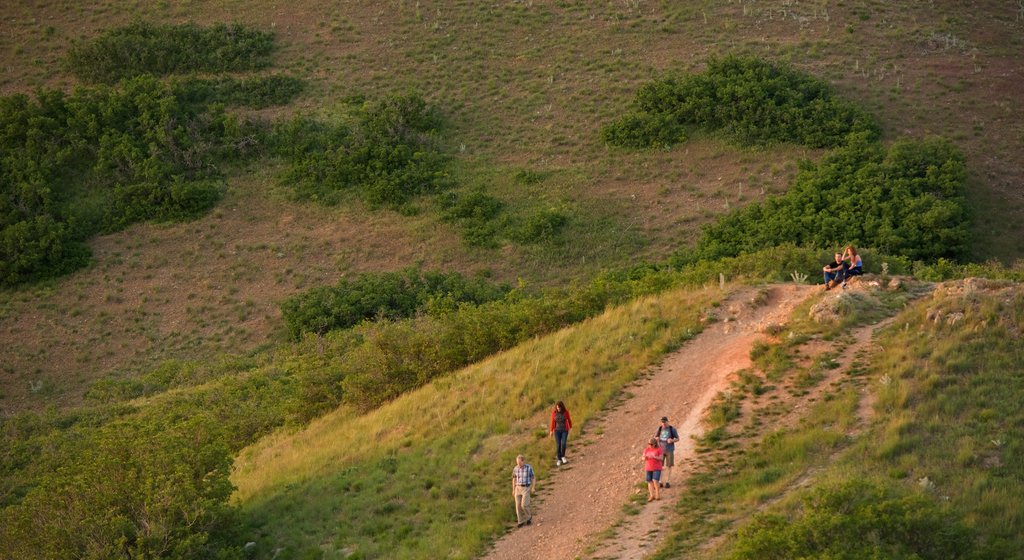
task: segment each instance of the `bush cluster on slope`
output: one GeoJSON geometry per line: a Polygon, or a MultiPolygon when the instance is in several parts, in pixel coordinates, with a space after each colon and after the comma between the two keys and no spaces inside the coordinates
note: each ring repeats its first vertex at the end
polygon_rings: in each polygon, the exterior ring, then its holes
{"type": "Polygon", "coordinates": [[[836,97],[825,82],[786,66],[751,57],[728,56],[720,59],[712,59],[703,73],[682,77],[670,77],[654,81],[641,87],[635,99],[635,110],[602,129],[602,138],[610,144],[638,148],[671,145],[685,140],[687,126],[710,131],[720,131],[741,144],[766,144],[790,142],[817,148],[841,146],[850,133],[865,133],[873,137],[877,136],[877,126],[871,117],[851,104],[836,97]]]}
{"type": "Polygon", "coordinates": [[[399,207],[415,196],[435,192],[448,181],[447,160],[439,148],[436,136],[440,126],[439,114],[417,94],[387,97],[378,102],[368,102],[358,107],[349,122],[326,123],[307,118],[297,118],[276,126],[271,141],[273,151],[289,163],[283,180],[293,187],[298,198],[329,204],[337,204],[346,193],[354,191],[371,205],[399,207]]]}
{"type": "Polygon", "coordinates": [[[218,103],[227,106],[243,106],[257,109],[288,104],[305,89],[305,82],[297,77],[282,75],[270,75],[242,79],[231,77],[207,78],[190,77],[174,81],[172,88],[176,97],[184,102],[195,104],[203,104],[218,103]]]}
{"type": "Polygon", "coordinates": [[[969,248],[968,212],[966,204],[966,170],[962,154],[950,142],[936,138],[919,141],[900,140],[887,149],[863,134],[851,138],[851,143],[829,154],[818,164],[805,164],[787,193],[735,211],[706,228],[695,253],[702,258],[713,259],[787,243],[820,248],[839,247],[847,243],[875,248],[889,254],[904,256],[912,260],[959,259],[965,257],[969,248]]]}
{"type": "Polygon", "coordinates": [[[33,100],[23,94],[0,98],[0,265],[0,286],[8,286],[37,278],[61,274],[87,263],[88,251],[80,242],[97,233],[116,231],[136,222],[148,220],[173,220],[192,217],[210,208],[219,198],[221,189],[214,163],[240,155],[241,138],[246,134],[237,119],[214,107],[184,103],[175,96],[169,86],[149,77],[138,77],[114,87],[79,88],[69,96],[57,91],[41,91],[33,100]]]}
{"type": "Polygon", "coordinates": [[[66,66],[76,76],[86,82],[111,84],[123,79],[148,74],[159,76],[177,73],[202,72],[227,72],[253,70],[268,66],[274,46],[273,33],[248,28],[240,24],[228,25],[220,23],[207,27],[190,24],[159,24],[137,22],[127,26],[110,30],[95,38],[74,44],[69,50],[66,66]]]}
{"type": "Polygon", "coordinates": [[[457,273],[426,272],[411,268],[399,272],[365,273],[352,280],[343,279],[335,286],[314,288],[285,300],[280,306],[287,328],[294,339],[299,340],[304,333],[323,334],[329,331],[351,327],[365,320],[408,318],[419,312],[440,312],[453,309],[463,303],[479,304],[501,298],[511,288],[491,285],[482,279],[470,280],[457,273]]]}

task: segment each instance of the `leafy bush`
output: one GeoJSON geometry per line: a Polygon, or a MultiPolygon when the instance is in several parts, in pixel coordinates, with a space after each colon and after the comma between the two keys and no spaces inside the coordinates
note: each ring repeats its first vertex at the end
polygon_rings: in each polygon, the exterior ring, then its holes
{"type": "Polygon", "coordinates": [[[110,30],[94,39],[75,43],[70,47],[66,66],[76,76],[86,82],[111,84],[123,79],[148,74],[160,76],[175,73],[241,71],[263,68],[269,64],[269,57],[274,48],[273,33],[250,29],[240,24],[228,25],[218,23],[209,27],[202,27],[191,23],[178,25],[137,22],[127,26],[110,30]]]}
{"type": "Polygon", "coordinates": [[[714,259],[786,243],[822,248],[842,246],[849,243],[874,247],[888,254],[901,255],[913,260],[958,259],[965,257],[969,248],[968,212],[965,199],[966,170],[962,154],[948,141],[937,138],[916,141],[902,140],[886,149],[863,134],[851,137],[850,144],[827,155],[820,164],[805,164],[787,193],[735,211],[706,228],[695,253],[701,258],[714,259]]]}
{"type": "Polygon", "coordinates": [[[601,135],[603,141],[612,145],[633,148],[667,147],[686,141],[686,134],[683,126],[674,115],[667,113],[651,113],[643,111],[634,111],[602,128],[601,135]]]}
{"type": "Polygon", "coordinates": [[[219,103],[228,106],[244,106],[258,109],[290,103],[305,87],[305,82],[297,77],[283,75],[272,75],[268,76],[240,79],[232,77],[223,77],[211,79],[192,77],[175,81],[172,87],[175,97],[182,101],[197,104],[219,103]]]}
{"type": "Polygon", "coordinates": [[[526,217],[519,226],[511,232],[510,237],[520,243],[537,243],[554,239],[562,230],[568,222],[568,217],[555,209],[547,208],[526,217]]]}
{"type": "Polygon", "coordinates": [[[423,272],[413,267],[399,272],[371,273],[362,274],[352,281],[343,280],[335,287],[318,287],[285,300],[280,306],[290,334],[297,340],[305,333],[323,334],[330,330],[348,328],[368,319],[385,318],[390,319],[410,317],[423,310],[438,312],[451,309],[461,303],[467,302],[477,304],[501,298],[510,288],[490,285],[481,280],[469,280],[457,273],[423,272]]]}
{"type": "Polygon", "coordinates": [[[467,193],[461,194],[450,192],[441,197],[441,203],[444,218],[448,221],[456,223],[460,226],[462,238],[467,245],[479,247],[492,247],[497,246],[498,225],[496,219],[503,209],[504,205],[500,200],[487,194],[483,189],[474,189],[467,193]]]}
{"type": "Polygon", "coordinates": [[[42,474],[22,501],[0,512],[5,557],[50,559],[71,558],[216,558],[218,543],[210,543],[211,533],[222,531],[230,516],[227,500],[234,489],[228,479],[232,459],[226,446],[211,443],[218,425],[200,411],[190,411],[188,420],[170,427],[154,423],[136,424],[119,420],[98,429],[73,429],[78,441],[65,440],[62,452],[72,454],[62,461],[61,468],[42,474]]]}
{"type": "Polygon", "coordinates": [[[877,138],[877,126],[871,117],[851,104],[837,99],[826,83],[781,64],[775,64],[757,58],[729,56],[710,60],[706,72],[680,78],[668,77],[642,86],[636,96],[634,111],[603,128],[601,137],[610,144],[637,148],[670,145],[685,140],[684,127],[690,126],[709,131],[721,131],[741,144],[770,144],[780,142],[791,142],[817,148],[841,146],[850,133],[864,133],[877,138]]]}
{"type": "Polygon", "coordinates": [[[877,483],[861,480],[850,480],[838,484],[820,485],[804,496],[801,510],[794,520],[774,513],[758,515],[753,522],[739,532],[737,541],[729,558],[740,560],[752,559],[765,560],[803,558],[855,559],[876,558],[916,560],[966,558],[972,547],[972,536],[964,525],[942,510],[929,498],[920,494],[911,494],[877,483]]]}
{"type": "Polygon", "coordinates": [[[115,87],[78,88],[70,96],[57,91],[40,91],[33,100],[21,94],[0,99],[0,249],[0,285],[9,286],[37,278],[65,273],[87,263],[88,252],[80,242],[99,232],[111,232],[143,220],[177,220],[197,216],[217,202],[221,189],[214,162],[243,155],[241,139],[249,133],[236,119],[215,108],[180,101],[167,86],[148,76],[125,81],[115,87]]]}
{"type": "Polygon", "coordinates": [[[276,127],[272,141],[275,152],[290,162],[283,181],[293,186],[297,197],[329,204],[337,204],[345,192],[354,190],[371,205],[399,207],[418,195],[434,192],[448,182],[447,159],[438,149],[435,137],[440,127],[440,120],[436,112],[417,94],[387,97],[376,103],[367,103],[356,109],[351,125],[344,122],[332,124],[320,123],[307,118],[299,118],[276,127]]]}

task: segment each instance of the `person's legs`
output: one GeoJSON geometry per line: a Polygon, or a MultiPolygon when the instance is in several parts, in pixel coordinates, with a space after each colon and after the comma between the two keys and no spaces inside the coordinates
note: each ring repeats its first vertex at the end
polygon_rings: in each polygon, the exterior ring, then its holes
{"type": "Polygon", "coordinates": [[[528,497],[528,493],[524,492],[525,488],[517,486],[514,492],[515,505],[518,525],[523,525],[528,517],[527,513],[528,497]]]}
{"type": "Polygon", "coordinates": [[[661,479],[663,487],[670,487],[670,477],[671,469],[674,464],[674,452],[666,452],[665,455],[661,479]]]}
{"type": "Polygon", "coordinates": [[[660,500],[660,491],[659,487],[660,483],[661,471],[651,471],[655,482],[653,485],[654,500],[660,500]]]}
{"type": "Polygon", "coordinates": [[[564,459],[566,450],[568,431],[555,431],[555,434],[557,459],[561,460],[564,459]]]}
{"type": "Polygon", "coordinates": [[[649,502],[654,500],[655,493],[658,483],[654,480],[653,476],[655,471],[646,471],[646,478],[648,489],[648,500],[649,502]]]}

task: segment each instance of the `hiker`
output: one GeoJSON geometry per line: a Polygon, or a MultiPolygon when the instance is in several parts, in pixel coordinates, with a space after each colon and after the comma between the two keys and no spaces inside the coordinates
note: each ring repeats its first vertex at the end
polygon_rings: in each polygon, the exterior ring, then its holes
{"type": "Polygon", "coordinates": [[[660,424],[656,431],[655,436],[659,440],[659,444],[664,454],[663,469],[659,485],[665,488],[670,488],[670,477],[671,469],[674,464],[674,444],[680,440],[679,435],[675,427],[669,424],[667,417],[663,416],[660,424]]]}
{"type": "Polygon", "coordinates": [[[644,449],[642,457],[645,463],[645,471],[649,494],[647,502],[660,500],[660,492],[659,485],[664,453],[657,438],[652,437],[649,441],[648,447],[644,449]]]}
{"type": "Polygon", "coordinates": [[[823,268],[825,287],[826,291],[839,284],[845,277],[845,273],[847,265],[841,253],[835,252],[833,260],[825,264],[823,268]]]}
{"type": "Polygon", "coordinates": [[[562,401],[558,401],[555,406],[552,412],[549,430],[549,435],[553,436],[556,446],[556,465],[568,463],[565,454],[568,434],[572,426],[571,416],[562,401]]]}
{"type": "Polygon", "coordinates": [[[516,458],[516,465],[513,469],[512,475],[513,495],[517,518],[517,527],[532,524],[532,514],[529,508],[530,497],[535,480],[535,475],[532,466],[526,463],[524,456],[520,454],[516,458]]]}
{"type": "Polygon", "coordinates": [[[863,275],[863,262],[855,247],[851,245],[844,250],[843,257],[844,261],[849,259],[842,283],[843,288],[845,288],[848,279],[853,276],[863,275]]]}

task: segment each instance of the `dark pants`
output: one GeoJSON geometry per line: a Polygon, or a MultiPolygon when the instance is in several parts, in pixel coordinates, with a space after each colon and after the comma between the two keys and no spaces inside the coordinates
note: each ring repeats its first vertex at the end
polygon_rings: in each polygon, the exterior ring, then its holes
{"type": "Polygon", "coordinates": [[[556,458],[561,459],[565,457],[565,454],[567,442],[568,431],[563,431],[556,430],[554,433],[554,437],[556,444],[556,458]]]}

